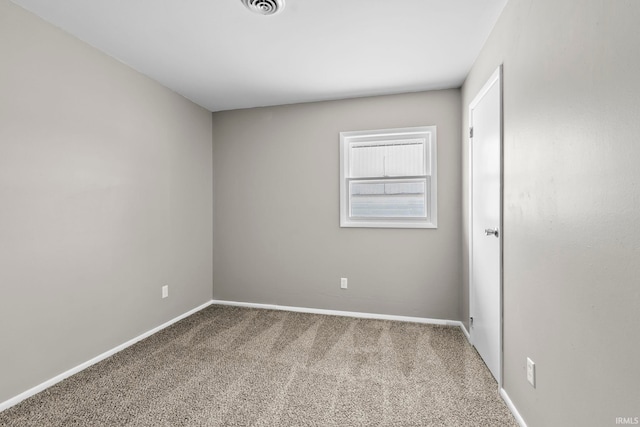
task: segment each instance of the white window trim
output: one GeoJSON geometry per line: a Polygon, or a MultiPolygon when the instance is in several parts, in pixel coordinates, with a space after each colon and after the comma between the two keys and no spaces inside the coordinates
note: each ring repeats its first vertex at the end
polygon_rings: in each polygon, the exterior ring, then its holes
{"type": "Polygon", "coordinates": [[[423,126],[417,127],[344,132],[340,132],[340,227],[392,228],[437,228],[437,147],[436,126],[423,126]],[[426,218],[412,218],[354,219],[349,216],[350,208],[350,203],[348,187],[350,178],[346,176],[349,166],[349,156],[348,143],[359,142],[411,139],[409,138],[424,138],[430,141],[429,151],[425,150],[426,159],[430,172],[427,176],[427,200],[426,207],[427,213],[426,218]]]}

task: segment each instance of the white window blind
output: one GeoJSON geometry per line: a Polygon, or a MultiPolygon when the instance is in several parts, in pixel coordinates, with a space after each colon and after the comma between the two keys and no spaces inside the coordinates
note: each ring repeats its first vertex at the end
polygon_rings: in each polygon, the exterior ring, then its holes
{"type": "Polygon", "coordinates": [[[425,155],[425,139],[413,139],[412,140],[386,141],[379,143],[355,143],[350,146],[350,177],[354,178],[365,177],[385,177],[422,175],[426,174],[425,155]]]}

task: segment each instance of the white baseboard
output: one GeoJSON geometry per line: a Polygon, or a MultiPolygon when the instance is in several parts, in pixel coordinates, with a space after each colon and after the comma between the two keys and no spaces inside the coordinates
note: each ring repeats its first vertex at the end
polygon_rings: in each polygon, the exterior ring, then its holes
{"type": "Polygon", "coordinates": [[[212,304],[254,308],[287,311],[338,316],[385,320],[400,321],[426,324],[455,326],[460,327],[468,338],[468,334],[461,321],[415,317],[392,315],[334,310],[289,306],[274,305],[270,304],[250,303],[221,300],[213,300],[212,304]]]}
{"type": "Polygon", "coordinates": [[[91,359],[54,377],[12,398],[0,403],[0,412],[5,410],[34,395],[75,374],[111,356],[175,323],[211,305],[214,301],[209,301],[167,322],[144,333],[126,342],[91,359]]]}
{"type": "Polygon", "coordinates": [[[504,389],[500,387],[500,395],[503,399],[511,412],[520,426],[521,427],[527,427],[527,425],[515,406],[504,389]]]}
{"type": "Polygon", "coordinates": [[[460,322],[460,327],[462,331],[466,337],[469,342],[471,343],[471,340],[470,335],[468,331],[464,325],[464,323],[460,322]]]}

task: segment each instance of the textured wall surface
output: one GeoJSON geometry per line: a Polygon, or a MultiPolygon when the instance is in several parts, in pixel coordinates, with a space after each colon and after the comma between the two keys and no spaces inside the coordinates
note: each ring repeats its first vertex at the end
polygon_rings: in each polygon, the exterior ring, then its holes
{"type": "Polygon", "coordinates": [[[210,113],[5,0],[0,2],[0,223],[0,403],[212,299],[212,176],[211,117],[210,113]],[[169,299],[161,299],[161,285],[170,285],[169,299]]]}
{"type": "Polygon", "coordinates": [[[214,167],[214,299],[447,319],[459,319],[461,247],[460,90],[449,90],[213,113],[214,167]],[[438,141],[438,229],[385,229],[339,228],[339,132],[416,126],[436,125],[438,141]],[[349,290],[340,290],[340,277],[349,278],[349,290]]]}
{"type": "MultiPolygon", "coordinates": [[[[637,138],[640,133],[640,48],[640,1],[510,0],[461,90],[465,130],[468,122],[468,104],[499,64],[504,63],[504,388],[530,427],[565,426],[614,426],[618,417],[640,417],[640,324],[637,317],[640,310],[640,228],[637,221],[640,208],[640,145],[637,138]],[[534,390],[526,381],[526,356],[537,364],[537,386],[534,390]]],[[[468,144],[465,138],[463,171],[468,167],[468,144]]],[[[464,183],[465,216],[468,209],[465,176],[464,183]]],[[[464,252],[466,265],[467,242],[465,229],[464,252]]],[[[463,316],[467,316],[468,303],[465,298],[463,316]]]]}

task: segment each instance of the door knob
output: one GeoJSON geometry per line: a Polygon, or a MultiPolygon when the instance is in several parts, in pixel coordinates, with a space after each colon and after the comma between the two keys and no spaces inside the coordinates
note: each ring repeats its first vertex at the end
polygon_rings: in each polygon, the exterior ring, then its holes
{"type": "Polygon", "coordinates": [[[497,228],[493,228],[495,229],[485,229],[485,234],[486,236],[493,235],[496,237],[499,237],[499,232],[497,228]]]}

